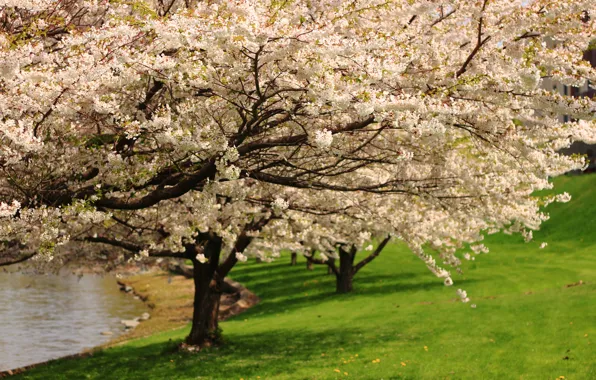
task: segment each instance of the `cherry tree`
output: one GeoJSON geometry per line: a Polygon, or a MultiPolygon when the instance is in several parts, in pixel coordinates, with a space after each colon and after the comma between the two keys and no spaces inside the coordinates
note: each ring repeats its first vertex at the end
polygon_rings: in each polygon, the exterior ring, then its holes
{"type": "Polygon", "coordinates": [[[531,193],[551,186],[547,178],[585,166],[583,158],[560,155],[557,151],[575,141],[596,142],[595,103],[589,98],[570,98],[539,87],[544,77],[570,85],[596,81],[596,72],[581,56],[595,30],[589,1],[416,1],[288,2],[262,1],[157,1],[153,4],[137,0],[6,0],[0,3],[0,239],[4,247],[0,262],[4,264],[30,259],[37,264],[66,260],[78,244],[107,244],[129,252],[112,263],[161,256],[189,258],[195,266],[195,316],[188,344],[203,346],[213,343],[217,284],[245,254],[277,253],[282,248],[333,255],[338,246],[347,253],[370,237],[403,239],[435,274],[451,285],[450,272],[441,266],[459,266],[458,250],[470,244],[481,253],[482,231],[520,232],[528,238],[546,217],[539,206],[568,197],[537,198],[531,193]],[[559,115],[569,115],[573,121],[561,123],[559,115]],[[554,47],[546,45],[545,39],[558,41],[554,47]],[[425,252],[423,246],[431,246],[436,255],[425,252]]]}

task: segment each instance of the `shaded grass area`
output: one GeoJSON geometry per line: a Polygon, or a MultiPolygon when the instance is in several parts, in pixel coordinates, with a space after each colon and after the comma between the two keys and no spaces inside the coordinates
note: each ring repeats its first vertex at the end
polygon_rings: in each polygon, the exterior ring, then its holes
{"type": "MultiPolygon", "coordinates": [[[[425,266],[401,245],[389,246],[379,258],[357,274],[354,294],[334,295],[334,279],[320,266],[308,272],[302,259],[296,267],[289,266],[289,256],[269,264],[246,263],[234,269],[233,278],[245,284],[261,298],[262,302],[246,312],[222,324],[227,345],[194,354],[176,352],[176,346],[188,332],[188,328],[161,333],[98,352],[91,358],[58,361],[23,374],[20,378],[32,379],[378,379],[555,379],[563,375],[567,379],[595,379],[596,373],[596,175],[557,179],[557,185],[574,196],[572,203],[549,206],[551,218],[531,243],[525,244],[517,237],[498,235],[486,239],[492,253],[475,256],[477,260],[464,263],[464,275],[454,275],[455,286],[448,288],[427,272],[425,266]],[[472,299],[469,305],[456,302],[456,288],[466,289],[472,299]],[[544,249],[537,248],[543,240],[550,244],[544,249]]],[[[176,297],[177,285],[168,284],[162,293],[176,297]]]]}

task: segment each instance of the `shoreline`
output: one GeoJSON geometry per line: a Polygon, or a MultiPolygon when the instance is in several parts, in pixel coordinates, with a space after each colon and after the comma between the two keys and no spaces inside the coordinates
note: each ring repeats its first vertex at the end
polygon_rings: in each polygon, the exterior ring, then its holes
{"type": "MultiPolygon", "coordinates": [[[[79,359],[93,356],[96,352],[118,346],[130,341],[147,337],[159,333],[178,329],[186,327],[192,319],[194,287],[193,280],[179,274],[175,274],[160,270],[136,274],[116,280],[120,288],[131,287],[130,291],[121,290],[132,297],[138,297],[147,306],[150,318],[140,322],[137,326],[102,344],[82,352],[0,372],[0,379],[23,373],[31,369],[49,364],[56,361],[79,359]]],[[[241,313],[259,302],[259,298],[239,283],[226,279],[226,280],[236,292],[228,294],[223,294],[220,309],[220,320],[224,320],[241,313]]]]}
{"type": "MultiPolygon", "coordinates": [[[[0,371],[0,378],[4,378],[23,373],[31,369],[58,361],[84,358],[92,356],[97,352],[108,348],[122,344],[128,341],[144,337],[153,334],[140,334],[134,330],[143,330],[139,328],[149,320],[140,323],[137,327],[123,331],[105,342],[81,352],[35,363],[20,367],[13,368],[8,370],[0,371]]],[[[132,284],[141,282],[146,278],[151,278],[157,274],[167,273],[159,269],[154,270],[141,273],[130,273],[123,278],[114,278],[115,282],[121,289],[119,290],[132,300],[136,296],[145,306],[148,312],[151,312],[160,305],[148,301],[150,294],[138,292],[132,284]],[[122,288],[126,286],[133,288],[127,292],[122,288]]],[[[177,325],[174,329],[184,327],[186,323],[177,325]]],[[[161,331],[166,331],[171,329],[165,328],[161,331]]],[[[152,316],[150,315],[149,321],[152,316]]]]}

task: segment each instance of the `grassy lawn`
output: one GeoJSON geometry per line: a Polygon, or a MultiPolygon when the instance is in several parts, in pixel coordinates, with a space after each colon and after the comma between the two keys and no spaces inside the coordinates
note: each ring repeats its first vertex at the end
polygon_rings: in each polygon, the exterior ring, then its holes
{"type": "Polygon", "coordinates": [[[389,246],[379,258],[361,271],[355,279],[353,294],[341,296],[334,295],[334,280],[321,266],[307,272],[303,261],[291,268],[288,257],[269,264],[248,263],[234,268],[232,275],[262,298],[262,303],[221,325],[228,343],[221,348],[190,355],[176,352],[176,345],[188,332],[188,328],[161,333],[98,352],[91,358],[58,361],[29,371],[18,378],[33,379],[420,379],[558,379],[596,379],[596,175],[557,178],[557,190],[565,190],[575,196],[571,203],[549,207],[551,218],[531,243],[524,244],[519,237],[497,235],[486,240],[492,251],[464,264],[464,275],[453,275],[455,285],[449,289],[428,272],[422,262],[400,245],[389,246]],[[468,304],[456,302],[455,290],[460,287],[467,290],[472,301],[468,304]],[[543,240],[549,243],[545,249],[537,248],[543,240]]]}

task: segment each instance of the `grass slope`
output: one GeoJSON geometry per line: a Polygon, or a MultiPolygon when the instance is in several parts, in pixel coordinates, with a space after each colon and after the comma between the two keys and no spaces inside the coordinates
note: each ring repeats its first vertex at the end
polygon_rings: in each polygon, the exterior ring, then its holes
{"type": "Polygon", "coordinates": [[[303,260],[295,267],[288,266],[289,258],[266,264],[247,263],[234,269],[233,278],[244,283],[262,298],[262,303],[245,313],[222,324],[227,345],[193,355],[175,352],[176,345],[188,332],[188,328],[156,335],[97,353],[92,358],[59,361],[30,371],[20,377],[26,379],[425,379],[558,379],[596,379],[596,175],[557,178],[557,191],[569,191],[574,197],[571,203],[549,207],[551,218],[530,244],[523,244],[520,238],[500,235],[487,238],[491,252],[465,264],[463,276],[454,276],[455,287],[447,288],[429,273],[421,262],[399,244],[388,247],[379,258],[361,271],[355,281],[355,293],[343,296],[335,296],[333,279],[321,266],[310,272],[305,270],[303,260]],[[454,301],[457,287],[466,288],[476,308],[454,301]],[[542,240],[550,243],[546,249],[537,249],[542,240]],[[580,281],[586,282],[580,286],[565,286],[580,281]]]}

